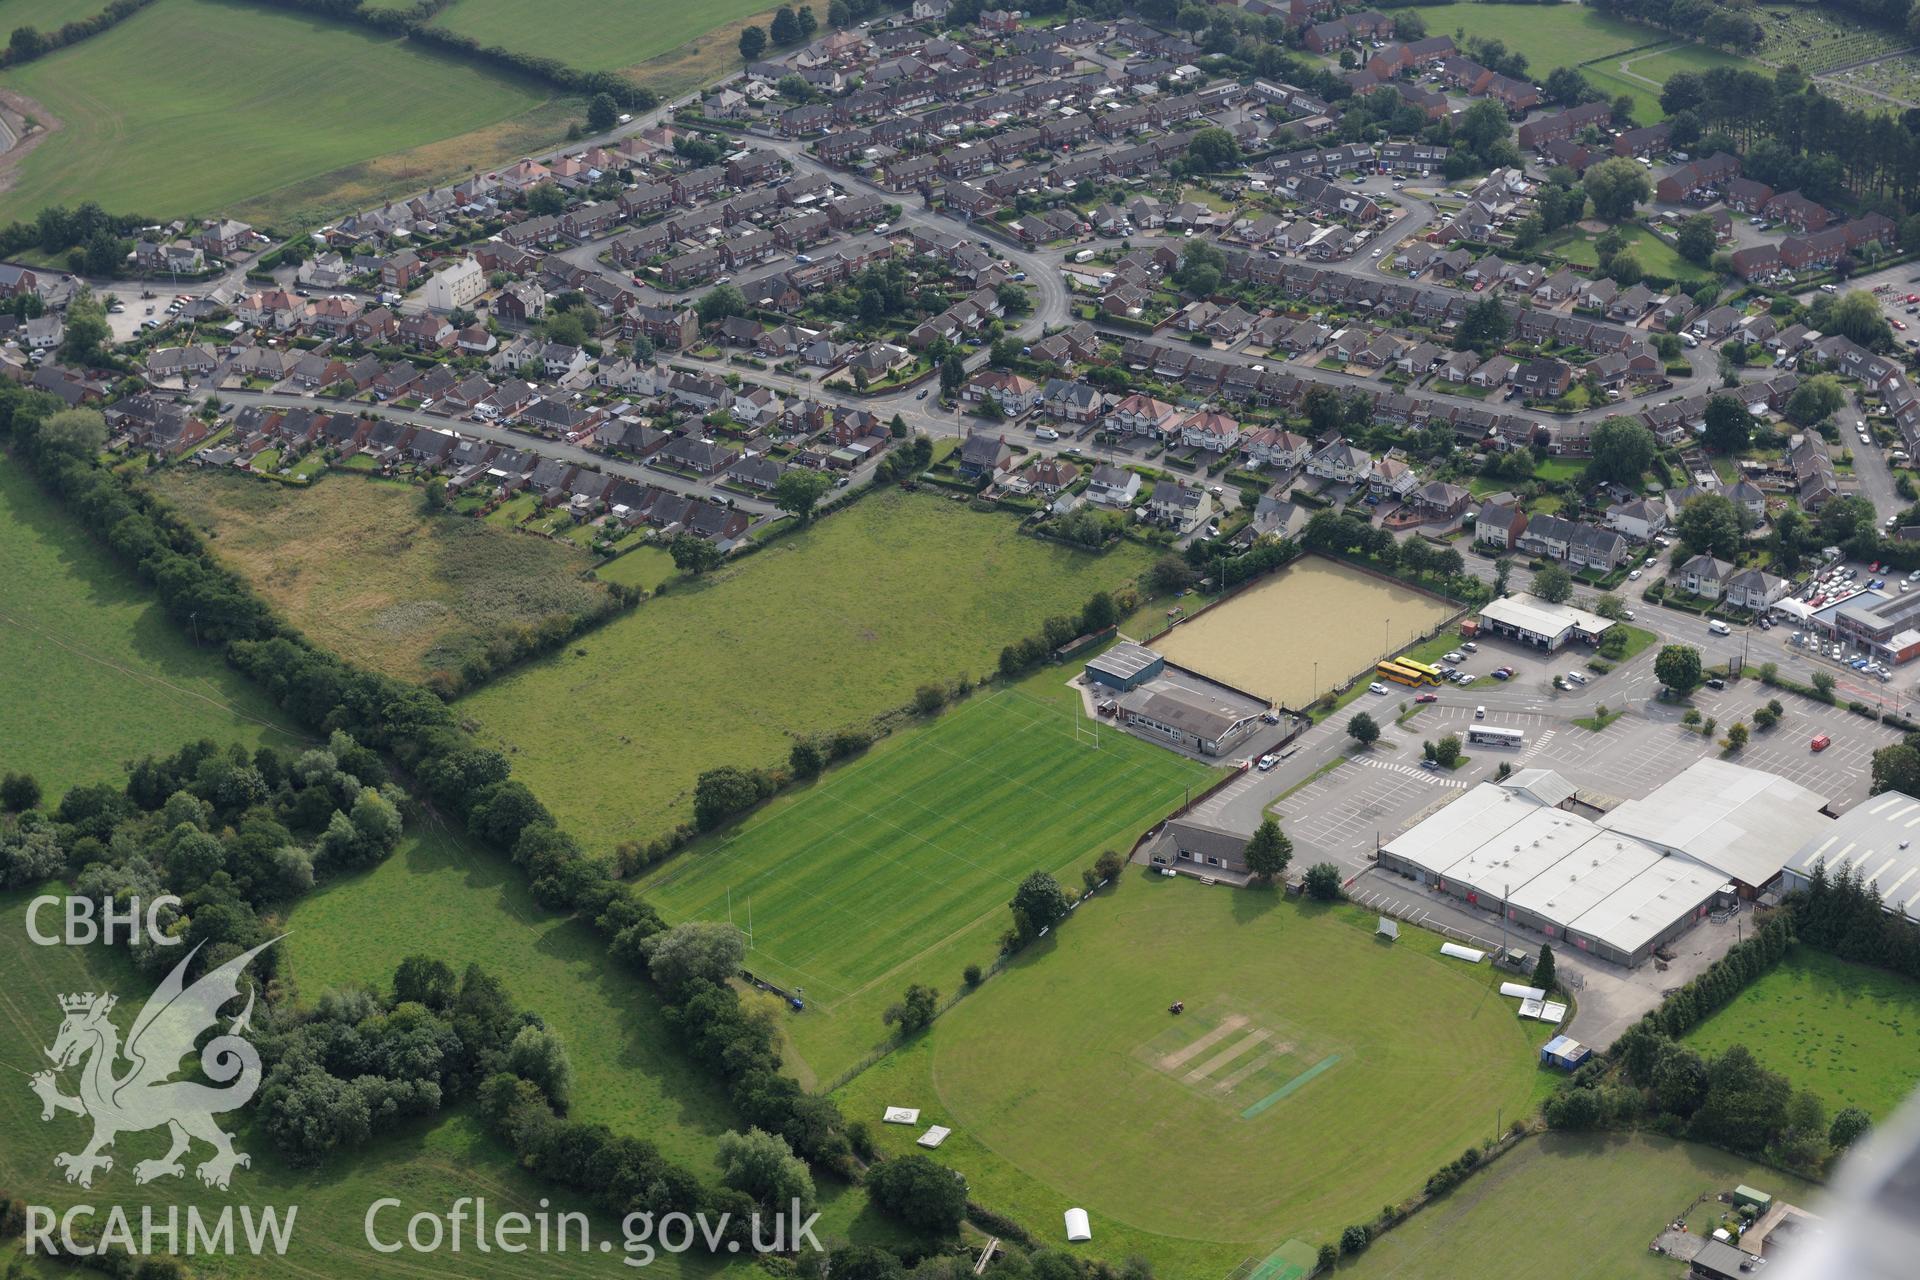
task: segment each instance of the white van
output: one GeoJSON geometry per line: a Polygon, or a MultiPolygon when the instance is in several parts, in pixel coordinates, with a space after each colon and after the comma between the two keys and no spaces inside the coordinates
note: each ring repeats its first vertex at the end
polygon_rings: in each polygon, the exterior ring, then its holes
{"type": "Polygon", "coordinates": [[[1731,634],[1729,624],[1717,619],[1711,619],[1708,623],[1708,629],[1713,634],[1723,636],[1731,634]]]}

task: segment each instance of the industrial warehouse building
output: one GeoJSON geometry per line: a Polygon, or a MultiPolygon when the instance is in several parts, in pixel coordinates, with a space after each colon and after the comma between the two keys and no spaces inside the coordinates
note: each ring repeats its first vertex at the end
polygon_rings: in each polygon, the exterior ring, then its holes
{"type": "Polygon", "coordinates": [[[1568,605],[1549,602],[1528,594],[1516,594],[1493,601],[1479,612],[1480,633],[1500,636],[1552,652],[1572,641],[1595,643],[1615,623],[1596,614],[1568,605]]]}
{"type": "Polygon", "coordinates": [[[1141,645],[1123,641],[1115,645],[1105,653],[1089,661],[1085,669],[1089,681],[1117,691],[1130,691],[1139,685],[1158,676],[1164,671],[1165,661],[1162,655],[1141,645]]]}
{"type": "Polygon", "coordinates": [[[1830,877],[1850,872],[1877,890],[1887,911],[1920,921],[1920,850],[1913,843],[1920,830],[1920,801],[1895,790],[1875,795],[1847,812],[1823,832],[1807,840],[1782,870],[1781,887],[1784,892],[1805,889],[1816,865],[1824,865],[1830,877]]]}
{"type": "Polygon", "coordinates": [[[1648,796],[1595,819],[1576,812],[1573,789],[1560,775],[1541,769],[1524,770],[1503,781],[1483,783],[1380,848],[1379,867],[1432,886],[1587,954],[1628,966],[1640,964],[1716,907],[1775,879],[1790,854],[1817,831],[1832,826],[1819,796],[1773,775],[1712,760],[1696,764],[1648,796]]]}

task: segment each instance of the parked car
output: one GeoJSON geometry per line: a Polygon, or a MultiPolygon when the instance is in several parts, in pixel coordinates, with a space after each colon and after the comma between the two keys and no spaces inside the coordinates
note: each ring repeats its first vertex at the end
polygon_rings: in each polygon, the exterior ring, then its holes
{"type": "Polygon", "coordinates": [[[1263,772],[1272,770],[1279,762],[1278,756],[1272,753],[1268,753],[1259,758],[1257,765],[1258,770],[1263,772]]]}
{"type": "Polygon", "coordinates": [[[1426,692],[1419,695],[1414,699],[1416,703],[1424,704],[1437,702],[1438,694],[1431,692],[1426,692]]]}
{"type": "Polygon", "coordinates": [[[1829,735],[1822,733],[1813,737],[1810,742],[1810,750],[1815,753],[1823,751],[1831,745],[1831,739],[1829,735]]]}
{"type": "Polygon", "coordinates": [[[1463,652],[1470,653],[1477,653],[1478,647],[1476,643],[1471,641],[1466,641],[1459,647],[1463,652]]]}
{"type": "Polygon", "coordinates": [[[1458,651],[1447,652],[1443,657],[1443,662],[1453,663],[1457,664],[1463,662],[1464,658],[1463,654],[1458,651]]]}
{"type": "Polygon", "coordinates": [[[1476,706],[1474,717],[1477,720],[1484,720],[1486,717],[1486,709],[1484,705],[1476,706]]]}
{"type": "Polygon", "coordinates": [[[1050,427],[1040,427],[1035,429],[1034,433],[1037,439],[1048,441],[1056,441],[1060,439],[1060,434],[1057,430],[1050,427]]]}
{"type": "Polygon", "coordinates": [[[1389,691],[1387,687],[1382,683],[1376,681],[1369,684],[1369,692],[1376,695],[1386,695],[1389,691]]]}

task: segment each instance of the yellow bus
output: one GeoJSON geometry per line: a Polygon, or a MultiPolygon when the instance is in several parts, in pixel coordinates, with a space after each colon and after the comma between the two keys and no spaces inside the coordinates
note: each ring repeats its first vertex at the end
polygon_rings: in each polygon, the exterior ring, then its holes
{"type": "Polygon", "coordinates": [[[1403,656],[1393,660],[1404,668],[1417,672],[1426,677],[1428,683],[1437,685],[1442,678],[1442,670],[1438,667],[1403,656]]]}
{"type": "Polygon", "coordinates": [[[1397,661],[1390,660],[1377,663],[1376,674],[1383,678],[1405,686],[1416,687],[1431,683],[1423,674],[1400,665],[1397,661]]]}

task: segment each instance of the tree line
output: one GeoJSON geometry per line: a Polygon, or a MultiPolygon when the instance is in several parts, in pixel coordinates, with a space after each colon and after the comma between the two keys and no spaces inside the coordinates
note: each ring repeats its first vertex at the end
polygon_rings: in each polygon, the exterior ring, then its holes
{"type": "MultiPolygon", "coordinates": [[[[224,650],[228,663],[255,681],[294,720],[318,732],[340,731],[397,762],[431,809],[463,821],[474,835],[507,854],[527,873],[535,898],[547,909],[580,915],[604,937],[612,960],[649,973],[645,943],[666,928],[655,910],[618,878],[608,857],[588,854],[522,783],[512,780],[506,756],[480,745],[437,697],[423,688],[358,668],[316,647],[274,615],[245,582],[215,562],[194,530],[148,491],[100,465],[97,439],[74,440],[44,429],[59,406],[51,397],[0,386],[0,431],[47,489],[154,589],[170,617],[224,650]]],[[[776,1029],[746,1013],[731,986],[710,983],[662,992],[669,1019],[694,1057],[714,1069],[747,1122],[784,1135],[801,1157],[838,1169],[849,1169],[844,1124],[832,1100],[807,1094],[781,1071],[776,1029]]]]}
{"type": "Polygon", "coordinates": [[[70,21],[53,31],[43,32],[29,24],[12,29],[8,43],[0,52],[0,68],[18,66],[111,28],[150,4],[154,0],[112,0],[103,10],[89,18],[70,21]]]}

